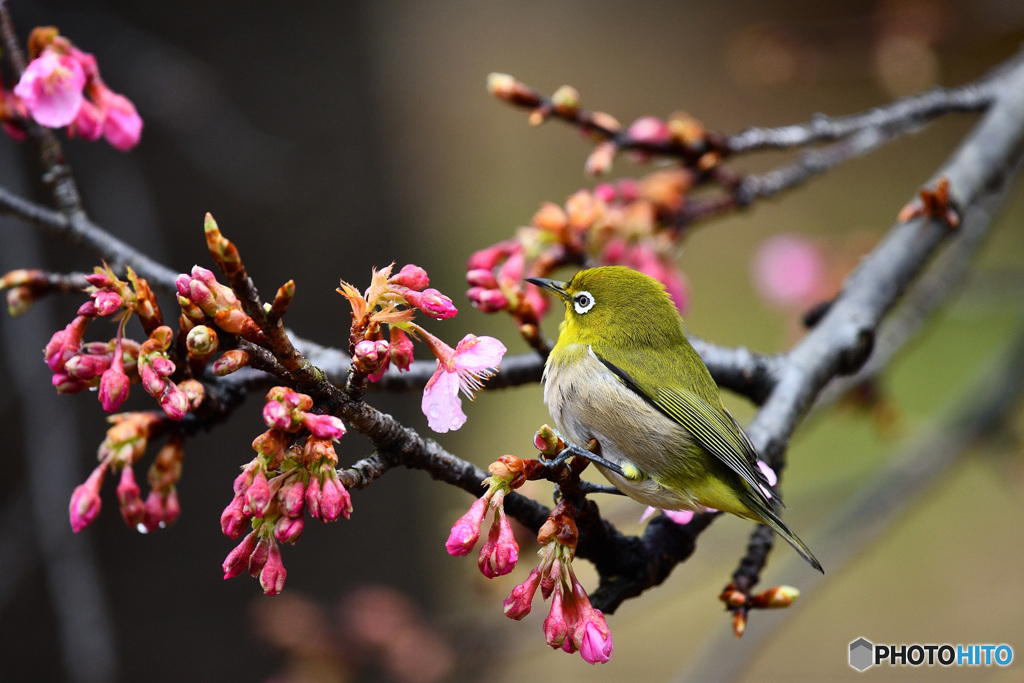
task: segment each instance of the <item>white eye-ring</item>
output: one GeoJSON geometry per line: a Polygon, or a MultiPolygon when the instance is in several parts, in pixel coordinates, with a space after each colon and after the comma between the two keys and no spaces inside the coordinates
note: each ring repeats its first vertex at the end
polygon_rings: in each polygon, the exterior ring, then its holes
{"type": "Polygon", "coordinates": [[[580,314],[584,314],[593,308],[595,301],[592,295],[586,291],[582,291],[573,296],[573,302],[576,313],[580,314]]]}

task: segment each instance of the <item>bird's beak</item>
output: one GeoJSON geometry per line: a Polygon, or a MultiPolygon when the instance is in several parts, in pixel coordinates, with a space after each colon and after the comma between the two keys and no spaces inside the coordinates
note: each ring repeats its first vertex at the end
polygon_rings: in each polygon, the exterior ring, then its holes
{"type": "Polygon", "coordinates": [[[564,299],[568,300],[569,296],[566,290],[567,284],[566,282],[543,278],[527,277],[525,280],[539,287],[547,289],[555,293],[564,299]]]}

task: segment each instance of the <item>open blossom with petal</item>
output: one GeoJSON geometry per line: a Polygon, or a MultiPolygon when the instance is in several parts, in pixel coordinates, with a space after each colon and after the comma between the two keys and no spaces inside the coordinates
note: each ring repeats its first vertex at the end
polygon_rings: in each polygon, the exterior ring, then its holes
{"type": "Polygon", "coordinates": [[[481,388],[485,380],[493,375],[506,351],[506,347],[499,340],[486,336],[480,337],[470,334],[463,338],[454,350],[436,338],[421,330],[438,360],[437,368],[425,387],[421,406],[431,429],[440,433],[459,429],[466,421],[466,416],[462,410],[462,402],[458,395],[460,390],[472,400],[473,392],[481,388]]]}
{"type": "Polygon", "coordinates": [[[68,125],[74,121],[82,105],[86,76],[80,64],[74,58],[49,49],[44,51],[27,66],[14,90],[14,94],[22,100],[34,120],[45,127],[60,128],[68,125]]]}

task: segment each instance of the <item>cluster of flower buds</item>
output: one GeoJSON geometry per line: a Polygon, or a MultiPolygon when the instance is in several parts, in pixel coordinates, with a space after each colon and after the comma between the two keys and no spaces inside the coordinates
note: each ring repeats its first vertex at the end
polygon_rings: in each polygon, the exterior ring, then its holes
{"type": "Polygon", "coordinates": [[[427,274],[422,268],[409,264],[392,276],[392,266],[373,272],[370,287],[363,293],[343,280],[337,291],[347,298],[352,309],[352,323],[350,335],[350,350],[352,354],[351,374],[378,382],[392,362],[401,370],[408,370],[413,358],[413,338],[422,337],[437,360],[437,368],[425,388],[421,407],[432,430],[440,432],[459,429],[466,421],[459,395],[460,389],[469,399],[497,369],[507,348],[496,338],[466,335],[454,349],[412,321],[417,310],[431,317],[440,319],[454,316],[458,312],[449,298],[436,290],[427,288],[429,281],[427,274]],[[384,339],[383,325],[389,326],[388,339],[384,339]]]}
{"type": "Polygon", "coordinates": [[[503,507],[505,494],[526,482],[525,461],[507,454],[489,466],[490,477],[483,480],[488,489],[485,494],[474,502],[467,513],[453,525],[446,547],[451,556],[466,556],[475,546],[480,536],[482,523],[489,510],[495,514],[487,538],[479,553],[478,566],[482,574],[488,578],[494,578],[511,572],[518,560],[519,549],[514,537],[512,529],[503,507]]]}
{"type": "Polygon", "coordinates": [[[673,226],[684,206],[694,176],[690,171],[680,168],[657,171],[639,180],[628,179],[598,185],[592,190],[578,190],[562,206],[546,201],[535,214],[529,226],[519,228],[515,238],[498,243],[473,254],[467,263],[468,298],[483,312],[505,311],[511,314],[527,340],[536,332],[536,325],[547,309],[545,294],[523,282],[523,277],[546,277],[561,266],[583,263],[599,265],[626,265],[649,275],[663,283],[678,308],[684,312],[689,300],[688,286],[676,263],[679,233],[673,226]]]}
{"type": "Polygon", "coordinates": [[[225,580],[248,570],[253,577],[258,576],[266,594],[280,593],[286,577],[278,543],[296,543],[304,529],[306,513],[327,523],[351,515],[351,498],[339,480],[336,469],[337,456],[332,443],[345,433],[344,423],[336,417],[308,412],[314,403],[310,397],[283,387],[275,387],[268,393],[263,415],[269,429],[254,440],[253,447],[257,455],[234,481],[234,497],[221,516],[222,531],[235,540],[251,529],[242,541],[226,558],[223,565],[225,580]],[[297,440],[301,431],[308,432],[302,446],[298,445],[297,440]]]}
{"type": "Polygon", "coordinates": [[[70,521],[73,531],[77,533],[94,521],[101,509],[100,490],[108,470],[121,471],[117,493],[122,517],[129,526],[144,533],[170,525],[176,520],[180,512],[175,486],[181,472],[182,451],[180,438],[172,436],[158,456],[149,473],[150,494],[144,502],[134,474],[133,466],[143,455],[150,440],[160,432],[165,424],[164,416],[154,412],[132,412],[113,415],[107,419],[113,423],[98,451],[99,463],[85,482],[74,489],[69,506],[70,521]]]}
{"type": "Polygon", "coordinates": [[[53,27],[37,27],[30,35],[28,47],[31,60],[11,93],[5,91],[0,83],[0,120],[9,134],[19,140],[25,137],[27,117],[48,128],[67,128],[68,135],[92,141],[103,137],[115,148],[126,152],[139,143],[143,122],[131,101],[108,88],[101,78],[95,57],[80,50],[53,27]]]}
{"type": "Polygon", "coordinates": [[[560,503],[539,531],[538,540],[541,544],[539,566],[531,571],[526,581],[515,587],[503,604],[506,617],[519,620],[529,614],[536,591],[540,588],[543,599],[551,599],[550,611],[543,624],[545,639],[549,646],[570,653],[579,651],[583,659],[591,664],[608,662],[614,653],[609,628],[602,612],[593,607],[585,590],[577,579],[572,567],[578,535],[570,506],[560,503]]]}
{"type": "MultiPolygon", "coordinates": [[[[539,566],[533,569],[524,583],[516,587],[504,602],[504,613],[519,621],[531,611],[533,598],[539,586],[544,599],[552,598],[551,610],[544,624],[545,641],[552,647],[571,653],[578,651],[590,663],[607,662],[612,656],[612,642],[603,614],[592,606],[586,592],[575,576],[572,566],[578,535],[570,506],[563,501],[554,509],[538,535],[541,545],[539,566]]],[[[455,556],[467,555],[480,539],[482,523],[488,512],[494,510],[494,516],[487,539],[479,553],[478,566],[485,577],[492,578],[509,573],[517,563],[519,550],[503,508],[504,496],[538,474],[544,467],[536,460],[525,460],[506,454],[488,468],[491,475],[484,482],[488,491],[473,503],[468,512],[453,525],[446,547],[449,554],[455,556]]],[[[560,441],[549,427],[544,434],[538,433],[537,442],[548,450],[555,448],[560,441]]]]}
{"type": "Polygon", "coordinates": [[[224,331],[252,341],[260,341],[261,333],[253,320],[245,314],[237,297],[231,288],[218,282],[213,272],[197,265],[192,268],[190,275],[180,274],[176,281],[179,304],[190,331],[192,325],[201,325],[208,322],[213,324],[224,331]]]}
{"type": "Polygon", "coordinates": [[[186,391],[169,379],[176,369],[166,352],[173,338],[172,330],[160,324],[160,312],[152,293],[145,281],[129,271],[129,282],[120,281],[109,268],[103,266],[88,276],[90,300],[81,306],[75,319],[52,336],[44,351],[44,357],[53,374],[52,382],[60,393],[77,393],[89,388],[99,388],[98,397],[106,412],[116,412],[128,397],[131,382],[141,381],[147,392],[157,398],[168,417],[180,421],[189,409],[194,409],[202,399],[201,385],[197,383],[186,391]],[[89,323],[96,318],[114,316],[118,324],[116,337],[108,342],[84,342],[83,337],[89,323]],[[141,344],[124,336],[125,324],[136,313],[150,337],[141,344]]]}
{"type": "Polygon", "coordinates": [[[433,318],[441,319],[453,317],[458,311],[449,298],[429,286],[429,278],[424,268],[411,264],[405,265],[398,273],[392,274],[393,264],[381,270],[373,270],[370,287],[363,293],[353,286],[343,281],[337,291],[346,297],[352,309],[352,323],[350,335],[350,348],[353,372],[374,382],[379,381],[392,363],[402,371],[408,370],[413,359],[413,342],[408,336],[419,329],[412,321],[417,310],[433,318]],[[389,326],[386,340],[381,325],[389,326]]]}

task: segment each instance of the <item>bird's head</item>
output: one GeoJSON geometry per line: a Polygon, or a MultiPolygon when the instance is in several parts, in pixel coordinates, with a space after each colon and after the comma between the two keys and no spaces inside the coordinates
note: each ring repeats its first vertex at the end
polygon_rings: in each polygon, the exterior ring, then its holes
{"type": "Polygon", "coordinates": [[[662,284],[651,277],[623,266],[604,266],[580,271],[568,282],[539,278],[526,278],[529,282],[553,292],[563,300],[565,305],[565,320],[560,329],[559,343],[600,343],[632,346],[670,343],[683,335],[681,317],[662,284]]]}

